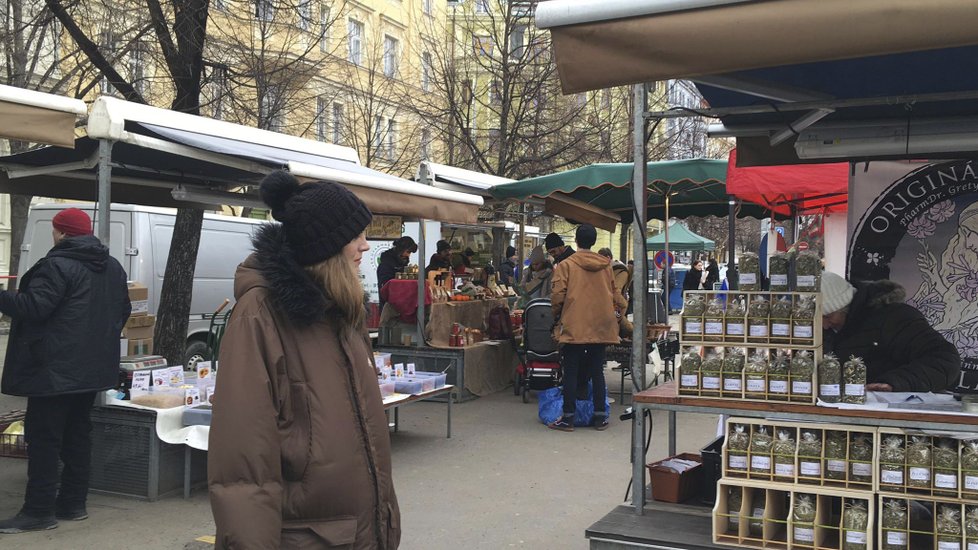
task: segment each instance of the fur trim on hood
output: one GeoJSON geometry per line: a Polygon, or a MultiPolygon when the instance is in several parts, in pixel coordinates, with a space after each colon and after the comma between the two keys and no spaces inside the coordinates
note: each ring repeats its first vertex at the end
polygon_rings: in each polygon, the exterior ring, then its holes
{"type": "Polygon", "coordinates": [[[868,281],[856,284],[857,291],[865,295],[864,302],[867,308],[877,308],[894,303],[903,303],[906,299],[906,292],[903,286],[891,280],[868,281]]]}

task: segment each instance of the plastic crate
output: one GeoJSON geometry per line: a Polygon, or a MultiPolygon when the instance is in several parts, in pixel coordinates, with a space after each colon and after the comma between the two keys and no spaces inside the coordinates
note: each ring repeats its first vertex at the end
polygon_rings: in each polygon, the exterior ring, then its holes
{"type": "Polygon", "coordinates": [[[441,387],[445,386],[447,377],[446,373],[415,371],[415,377],[426,378],[432,378],[434,382],[433,389],[441,388],[441,387]]]}
{"type": "MultiPolygon", "coordinates": [[[[155,428],[156,416],[155,411],[117,407],[97,407],[92,410],[92,456],[90,490],[94,492],[134,498],[151,501],[183,492],[184,476],[185,446],[164,443],[157,437],[155,428]]],[[[192,485],[206,482],[206,452],[194,450],[191,457],[192,485]]]]}
{"type": "Polygon", "coordinates": [[[18,421],[23,421],[25,417],[25,411],[21,410],[16,410],[0,415],[0,457],[27,458],[27,449],[24,434],[5,434],[1,433],[11,424],[18,421]]]}
{"type": "Polygon", "coordinates": [[[680,473],[662,466],[667,459],[648,464],[653,498],[658,501],[677,503],[683,502],[691,498],[701,484],[700,477],[703,471],[701,456],[690,453],[679,453],[675,458],[699,462],[700,464],[680,473]]]}
{"type": "Polygon", "coordinates": [[[434,380],[429,377],[417,377],[413,378],[409,377],[397,378],[395,376],[394,380],[396,393],[415,395],[434,389],[434,380]]]}
{"type": "Polygon", "coordinates": [[[716,502],[717,483],[722,477],[723,460],[722,459],[722,448],[725,440],[725,436],[720,436],[702,449],[701,450],[701,455],[703,466],[703,471],[701,479],[701,499],[704,504],[712,505],[716,502]]]}

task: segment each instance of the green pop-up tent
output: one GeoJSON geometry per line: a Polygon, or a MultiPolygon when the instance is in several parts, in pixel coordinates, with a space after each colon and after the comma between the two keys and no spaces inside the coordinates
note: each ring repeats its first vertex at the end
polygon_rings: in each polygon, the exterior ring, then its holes
{"type": "MultiPolygon", "coordinates": [[[[693,232],[681,224],[673,222],[669,226],[668,239],[668,246],[670,251],[713,251],[715,248],[715,241],[701,236],[693,232]]],[[[666,233],[664,232],[648,238],[646,241],[647,250],[653,251],[665,250],[666,244],[666,233]]]]}

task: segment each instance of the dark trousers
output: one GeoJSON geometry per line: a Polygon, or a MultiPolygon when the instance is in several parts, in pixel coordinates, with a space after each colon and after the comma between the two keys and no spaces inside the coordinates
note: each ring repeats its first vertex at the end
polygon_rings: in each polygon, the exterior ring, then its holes
{"type": "Polygon", "coordinates": [[[606,386],[604,375],[605,357],[605,344],[565,344],[561,349],[561,364],[563,371],[563,417],[573,419],[576,411],[576,401],[579,388],[585,391],[588,378],[592,381],[592,388],[595,416],[607,416],[608,412],[605,407],[605,400],[606,386]]]}
{"type": "Polygon", "coordinates": [[[91,463],[91,425],[90,414],[96,393],[75,394],[28,398],[28,405],[25,421],[25,437],[28,449],[28,479],[23,512],[34,517],[54,516],[55,509],[73,510],[86,505],[91,463]],[[58,476],[59,460],[63,466],[60,478],[60,489],[58,476]]]}

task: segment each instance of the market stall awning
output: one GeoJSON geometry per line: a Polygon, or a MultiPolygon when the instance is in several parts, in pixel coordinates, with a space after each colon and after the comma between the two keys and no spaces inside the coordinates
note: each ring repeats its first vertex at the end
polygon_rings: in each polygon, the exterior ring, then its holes
{"type": "Polygon", "coordinates": [[[978,44],[978,3],[958,0],[857,0],[769,0],[761,2],[746,0],[552,0],[538,4],[535,17],[536,26],[551,30],[560,77],[565,94],[627,84],[737,72],[751,69],[966,46],[978,44]]]}
{"type": "MultiPolygon", "coordinates": [[[[690,230],[682,224],[673,222],[669,226],[668,237],[669,235],[668,249],[671,251],[711,251],[715,249],[715,241],[701,236],[690,230]]],[[[646,241],[647,250],[654,251],[665,250],[665,232],[660,232],[659,234],[649,237],[646,241]]]]}
{"type": "MultiPolygon", "coordinates": [[[[493,187],[491,191],[494,198],[502,200],[563,199],[569,197],[613,215],[627,223],[633,219],[634,208],[631,191],[633,163],[604,163],[528,179],[493,187]]],[[[694,159],[686,160],[651,162],[647,164],[647,179],[649,191],[647,210],[649,218],[664,219],[666,196],[670,199],[670,217],[705,216],[726,216],[729,212],[729,198],[725,184],[727,164],[724,160],[694,159]]],[[[771,214],[761,206],[741,202],[737,207],[737,216],[767,217],[771,214]]],[[[558,214],[573,219],[573,214],[558,214]]]]}
{"type": "Polygon", "coordinates": [[[794,212],[801,213],[816,211],[825,213],[846,211],[848,202],[849,163],[841,163],[751,167],[736,167],[737,149],[730,152],[727,171],[727,191],[738,198],[755,203],[787,216],[794,212]]]}
{"type": "Polygon", "coordinates": [[[422,167],[426,168],[432,187],[474,194],[487,198],[491,197],[489,190],[494,186],[514,182],[515,180],[428,161],[421,161],[415,180],[420,181],[422,167]]]}
{"type": "Polygon", "coordinates": [[[87,107],[83,101],[66,97],[4,85],[0,85],[0,138],[11,139],[65,147],[74,147],[76,120],[87,113],[87,107]]]}

